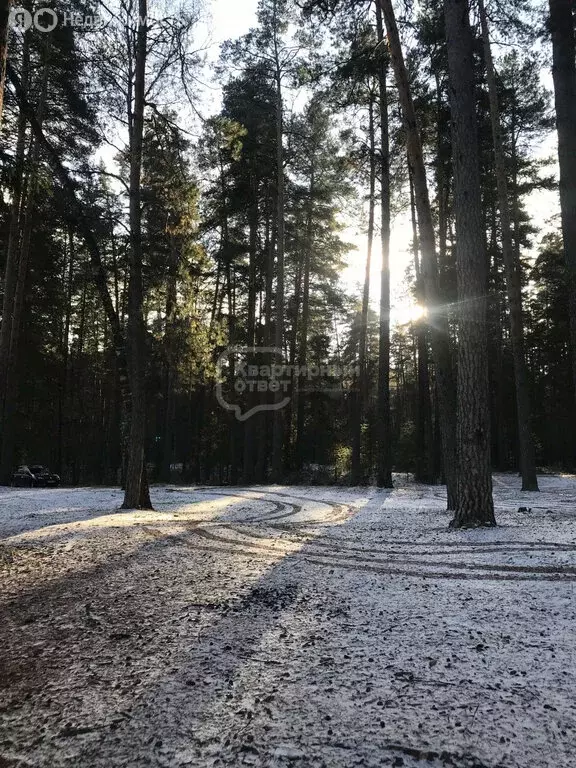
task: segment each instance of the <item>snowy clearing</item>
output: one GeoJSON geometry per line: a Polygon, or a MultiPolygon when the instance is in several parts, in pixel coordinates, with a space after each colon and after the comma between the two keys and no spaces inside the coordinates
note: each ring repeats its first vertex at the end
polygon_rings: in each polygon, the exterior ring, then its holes
{"type": "Polygon", "coordinates": [[[120,512],[121,492],[112,489],[0,490],[0,641],[2,645],[0,688],[0,768],[15,766],[291,766],[450,766],[456,768],[556,768],[575,764],[576,742],[575,588],[576,584],[576,478],[541,476],[541,494],[521,494],[516,476],[496,475],[495,498],[499,528],[449,532],[443,489],[415,485],[398,476],[394,492],[344,488],[153,488],[154,513],[120,512]]]}

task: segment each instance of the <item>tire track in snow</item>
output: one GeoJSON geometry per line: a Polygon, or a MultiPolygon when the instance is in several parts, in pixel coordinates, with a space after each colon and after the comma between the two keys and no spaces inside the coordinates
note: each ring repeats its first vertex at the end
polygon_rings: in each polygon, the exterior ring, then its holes
{"type": "MultiPolygon", "coordinates": [[[[526,566],[526,571],[510,572],[499,572],[497,565],[492,572],[472,572],[475,567],[464,564],[441,564],[426,562],[412,561],[416,565],[421,566],[422,570],[399,568],[391,561],[382,565],[372,564],[360,561],[344,562],[337,553],[332,555],[310,554],[297,551],[282,553],[278,548],[261,546],[252,548],[220,545],[228,542],[212,534],[207,536],[205,530],[197,529],[192,534],[213,543],[211,544],[200,544],[191,540],[191,536],[174,535],[166,536],[162,531],[146,526],[141,527],[156,539],[169,540],[196,550],[224,554],[236,555],[273,561],[278,554],[283,554],[283,560],[300,559],[319,566],[392,576],[398,575],[418,578],[435,579],[498,581],[544,581],[559,582],[576,581],[576,574],[561,568],[550,567],[548,571],[538,572],[526,566]],[[456,571],[452,572],[432,570],[439,567],[455,567],[471,568],[470,572],[456,571]]],[[[399,565],[409,561],[398,561],[399,565]]],[[[510,566],[508,568],[522,568],[510,566]]]]}
{"type": "MultiPolygon", "coordinates": [[[[436,548],[426,544],[403,541],[386,542],[384,546],[392,544],[396,549],[384,549],[380,547],[362,547],[350,545],[339,536],[293,533],[294,524],[281,524],[273,522],[302,513],[303,507],[295,501],[326,505],[331,511],[320,519],[309,519],[296,523],[299,528],[349,519],[358,512],[352,506],[323,499],[311,499],[279,492],[263,492],[259,497],[210,491],[210,493],[227,497],[269,502],[274,505],[274,514],[250,518],[243,525],[241,521],[196,523],[192,526],[189,535],[172,535],[167,538],[201,550],[219,552],[235,555],[273,559],[279,555],[285,558],[299,558],[316,565],[388,575],[399,575],[426,578],[479,580],[530,580],[559,581],[576,580],[576,567],[557,565],[517,565],[498,563],[435,562],[433,558],[445,555],[456,555],[496,553],[504,555],[525,552],[575,551],[576,546],[548,543],[517,542],[511,543],[501,541],[475,545],[469,542],[444,542],[436,548]],[[278,502],[265,497],[271,493],[286,500],[278,502]],[[403,546],[410,547],[410,554],[400,551],[403,546]],[[262,530],[252,530],[258,524],[263,524],[262,530]],[[274,536],[275,530],[283,535],[274,536]],[[203,540],[193,542],[191,538],[203,540]]],[[[147,526],[146,530],[160,539],[162,533],[147,526]]]]}
{"type": "Polygon", "coordinates": [[[265,518],[251,519],[247,522],[266,522],[270,520],[283,519],[302,512],[304,506],[290,502],[282,502],[265,498],[270,495],[280,496],[282,498],[300,501],[310,504],[323,504],[332,509],[331,513],[326,515],[319,520],[309,519],[292,523],[291,526],[309,526],[317,524],[324,524],[338,522],[350,519],[356,513],[350,505],[319,499],[313,499],[303,496],[296,496],[280,492],[270,491],[256,491],[261,496],[248,496],[237,493],[225,493],[217,491],[209,491],[210,495],[217,495],[227,497],[243,499],[249,501],[267,501],[280,507],[290,506],[295,511],[275,516],[269,516],[265,518]]]}
{"type": "MultiPolygon", "coordinates": [[[[495,574],[504,574],[517,575],[521,574],[538,575],[545,575],[548,580],[550,576],[558,576],[563,580],[567,577],[576,578],[576,566],[530,566],[498,564],[434,563],[433,561],[404,558],[401,553],[395,553],[397,559],[385,560],[364,558],[345,554],[339,551],[312,553],[290,550],[285,547],[255,542],[244,542],[218,535],[199,526],[192,533],[197,536],[226,545],[222,550],[229,553],[254,554],[251,550],[261,550],[276,554],[283,549],[286,556],[295,555],[319,564],[337,565],[341,567],[351,563],[360,570],[382,570],[387,573],[394,564],[417,566],[428,569],[439,567],[456,571],[451,578],[466,578],[465,572],[485,571],[488,576],[495,574]],[[324,563],[327,558],[330,562],[324,563]]],[[[311,540],[307,545],[314,547],[316,543],[311,540]]],[[[418,575],[428,575],[419,571],[418,575]]],[[[411,571],[409,575],[415,575],[411,571]]]]}
{"type": "MultiPolygon", "coordinates": [[[[283,535],[282,540],[297,544],[303,542],[313,541],[319,546],[332,547],[326,540],[338,542],[338,546],[333,548],[337,551],[398,555],[398,547],[410,547],[423,550],[417,554],[435,556],[440,554],[449,555],[456,553],[460,554],[489,553],[502,552],[504,548],[508,548],[508,554],[525,552],[546,551],[553,552],[557,551],[576,552],[576,545],[566,545],[553,543],[496,541],[488,544],[469,542],[443,542],[435,547],[427,543],[399,540],[393,540],[382,542],[382,546],[373,548],[350,545],[342,536],[324,534],[319,538],[312,534],[295,532],[292,526],[284,525],[270,525],[272,530],[284,533],[290,532],[290,536],[283,535]],[[381,548],[386,545],[397,548],[388,550],[381,548]]],[[[240,535],[247,535],[243,527],[250,528],[250,523],[242,524],[235,521],[234,525],[222,524],[218,526],[240,535]]],[[[271,535],[260,532],[250,531],[249,538],[269,539],[271,535]]]]}

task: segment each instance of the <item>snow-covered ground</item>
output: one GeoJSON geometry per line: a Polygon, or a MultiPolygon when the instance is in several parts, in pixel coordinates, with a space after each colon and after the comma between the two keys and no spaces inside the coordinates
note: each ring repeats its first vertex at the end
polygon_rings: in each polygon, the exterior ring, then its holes
{"type": "Polygon", "coordinates": [[[541,477],[541,494],[520,493],[518,477],[500,474],[494,478],[498,528],[459,532],[448,531],[444,489],[417,486],[398,476],[393,493],[371,489],[282,487],[225,489],[153,488],[156,513],[120,512],[121,492],[112,489],[0,490],[0,767],[267,766],[346,768],[353,766],[449,766],[453,768],[562,768],[576,765],[576,603],[576,478],[541,477]]]}

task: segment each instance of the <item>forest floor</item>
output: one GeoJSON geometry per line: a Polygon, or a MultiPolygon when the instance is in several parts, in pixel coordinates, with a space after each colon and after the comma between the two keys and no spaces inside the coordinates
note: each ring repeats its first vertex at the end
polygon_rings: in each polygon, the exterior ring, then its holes
{"type": "Polygon", "coordinates": [[[0,490],[0,766],[115,768],[122,766],[278,766],[342,768],[377,766],[476,768],[560,768],[576,765],[576,477],[542,476],[540,494],[521,493],[517,476],[497,474],[494,481],[498,528],[458,532],[449,531],[444,489],[415,485],[398,475],[394,491],[317,487],[215,488],[153,487],[156,512],[120,512],[121,492],[112,489],[0,490]]]}

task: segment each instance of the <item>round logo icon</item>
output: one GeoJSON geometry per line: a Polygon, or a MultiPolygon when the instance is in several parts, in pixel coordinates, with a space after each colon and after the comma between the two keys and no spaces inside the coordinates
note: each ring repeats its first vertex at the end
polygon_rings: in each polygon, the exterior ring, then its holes
{"type": "Polygon", "coordinates": [[[49,8],[39,8],[34,15],[34,25],[36,29],[42,32],[50,32],[54,30],[58,24],[58,17],[55,11],[49,8]]]}
{"type": "Polygon", "coordinates": [[[9,25],[13,28],[19,28],[24,31],[28,31],[32,27],[33,21],[31,13],[26,9],[22,7],[14,7],[10,10],[9,19],[9,25]]]}

